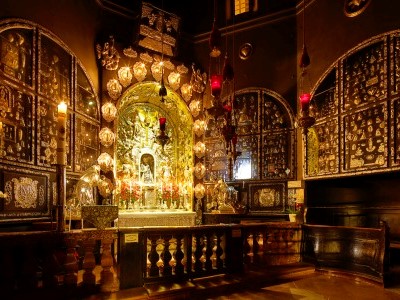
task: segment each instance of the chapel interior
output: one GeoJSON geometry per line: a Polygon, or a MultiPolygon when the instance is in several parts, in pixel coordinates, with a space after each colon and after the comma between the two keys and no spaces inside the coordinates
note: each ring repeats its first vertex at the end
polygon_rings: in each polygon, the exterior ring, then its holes
{"type": "MultiPolygon", "coordinates": [[[[1,0],[0,8],[0,286],[5,295],[19,299],[54,299],[55,295],[69,299],[235,299],[231,291],[270,286],[269,294],[252,296],[288,299],[299,286],[309,288],[307,279],[314,280],[314,293],[332,299],[340,295],[328,293],[327,282],[343,285],[366,284],[363,293],[380,295],[384,299],[400,299],[400,282],[396,282],[400,268],[400,58],[400,2],[387,0],[215,0],[193,1],[154,0],[141,1],[113,0],[1,0]]],[[[357,287],[349,287],[348,295],[357,294],[357,287]]]]}

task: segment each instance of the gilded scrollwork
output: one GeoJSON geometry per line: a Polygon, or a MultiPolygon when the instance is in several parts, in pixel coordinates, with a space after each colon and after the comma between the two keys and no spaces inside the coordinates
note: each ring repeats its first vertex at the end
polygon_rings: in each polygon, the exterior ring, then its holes
{"type": "Polygon", "coordinates": [[[101,65],[107,70],[116,70],[118,67],[120,56],[116,48],[115,47],[115,41],[113,36],[110,36],[108,41],[104,43],[103,47],[99,44],[96,45],[97,58],[101,60],[101,65]]]}
{"type": "MultiPolygon", "coordinates": [[[[38,191],[38,181],[31,178],[25,177],[18,178],[12,178],[13,187],[14,205],[18,208],[28,209],[29,208],[35,208],[39,202],[44,203],[44,199],[38,199],[39,194],[38,191]]],[[[43,197],[43,193],[41,196],[43,197]]]]}

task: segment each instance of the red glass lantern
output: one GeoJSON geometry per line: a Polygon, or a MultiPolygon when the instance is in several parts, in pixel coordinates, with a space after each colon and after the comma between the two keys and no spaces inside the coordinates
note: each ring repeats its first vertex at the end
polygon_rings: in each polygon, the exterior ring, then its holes
{"type": "Polygon", "coordinates": [[[165,131],[166,127],[166,118],[164,117],[160,117],[159,120],[160,129],[161,131],[165,131]]]}
{"type": "Polygon", "coordinates": [[[311,98],[311,94],[307,93],[304,93],[299,96],[300,100],[301,110],[304,112],[308,112],[309,108],[309,106],[311,98]]]}
{"type": "Polygon", "coordinates": [[[219,96],[221,92],[223,77],[222,75],[211,75],[210,79],[211,87],[211,92],[214,97],[219,97],[219,96]]]}

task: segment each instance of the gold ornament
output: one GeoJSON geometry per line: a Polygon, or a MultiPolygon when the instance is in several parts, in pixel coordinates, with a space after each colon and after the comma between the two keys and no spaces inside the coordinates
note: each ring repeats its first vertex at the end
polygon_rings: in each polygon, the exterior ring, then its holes
{"type": "Polygon", "coordinates": [[[200,137],[204,134],[205,130],[205,121],[199,119],[195,121],[193,129],[196,136],[200,137]]]}
{"type": "Polygon", "coordinates": [[[133,77],[131,72],[130,67],[121,67],[118,71],[118,76],[119,82],[123,85],[121,86],[125,87],[129,86],[132,80],[132,76],[133,77]]]}
{"type": "Polygon", "coordinates": [[[200,200],[204,197],[205,193],[205,188],[203,184],[199,183],[195,186],[195,188],[194,193],[195,191],[195,197],[199,200],[200,200]]]}
{"type": "Polygon", "coordinates": [[[117,112],[117,108],[116,107],[113,103],[109,102],[108,102],[104,104],[101,109],[103,118],[108,122],[111,122],[115,120],[117,112]]]}
{"type": "Polygon", "coordinates": [[[203,164],[199,162],[195,165],[194,169],[194,173],[197,179],[202,179],[205,175],[206,168],[205,168],[204,164],[203,164]]]}
{"type": "Polygon", "coordinates": [[[106,153],[102,153],[98,158],[97,161],[102,171],[106,172],[113,171],[114,161],[110,154],[106,153]]]}
{"type": "Polygon", "coordinates": [[[154,62],[151,67],[151,70],[153,77],[156,81],[160,81],[162,77],[163,73],[163,63],[161,62],[154,62]]]}
{"type": "Polygon", "coordinates": [[[194,150],[196,157],[200,158],[204,157],[206,148],[204,143],[200,141],[198,142],[197,142],[193,149],[194,149],[194,150]]]}
{"type": "Polygon", "coordinates": [[[180,74],[175,72],[171,72],[168,77],[168,81],[170,86],[174,91],[178,89],[180,85],[180,74]]]}
{"type": "Polygon", "coordinates": [[[103,146],[108,147],[109,147],[114,143],[115,139],[115,135],[113,131],[107,127],[103,127],[105,128],[102,128],[99,134],[100,141],[103,146]]]}
{"type": "Polygon", "coordinates": [[[189,105],[189,109],[193,117],[197,117],[199,114],[201,110],[200,103],[200,101],[198,100],[193,100],[189,105]]]}
{"type": "Polygon", "coordinates": [[[182,85],[181,89],[181,93],[183,98],[186,102],[190,101],[190,100],[192,96],[192,86],[189,84],[186,83],[182,85]]]}
{"type": "Polygon", "coordinates": [[[121,94],[122,90],[122,87],[120,83],[116,79],[112,79],[108,81],[107,86],[107,90],[110,97],[115,100],[118,99],[121,94]]]}
{"type": "Polygon", "coordinates": [[[140,82],[144,80],[147,74],[147,70],[145,64],[142,62],[136,62],[133,67],[134,76],[138,82],[140,82]]]}

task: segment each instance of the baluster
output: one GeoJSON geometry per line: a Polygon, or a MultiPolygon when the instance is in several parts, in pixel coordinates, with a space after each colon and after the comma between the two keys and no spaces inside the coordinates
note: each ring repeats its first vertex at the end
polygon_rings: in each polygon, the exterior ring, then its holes
{"type": "Polygon", "coordinates": [[[202,237],[201,233],[197,233],[196,231],[195,236],[195,242],[194,261],[194,269],[195,273],[201,273],[203,269],[203,265],[201,260],[203,253],[203,248],[202,237]]]}
{"type": "Polygon", "coordinates": [[[95,267],[96,263],[95,261],[94,250],[96,242],[93,238],[88,238],[90,239],[85,239],[83,242],[84,252],[83,267],[84,271],[83,276],[83,284],[86,285],[95,285],[96,281],[96,277],[93,271],[95,267]]]}
{"type": "Polygon", "coordinates": [[[244,248],[244,264],[247,265],[251,264],[253,255],[252,253],[253,245],[253,234],[246,230],[245,232],[244,248]]]}
{"type": "Polygon", "coordinates": [[[205,261],[205,268],[208,272],[212,271],[213,267],[212,265],[212,261],[211,257],[213,253],[213,244],[212,239],[213,241],[213,235],[211,231],[208,231],[206,234],[206,238],[205,261]]]}
{"type": "Polygon", "coordinates": [[[216,267],[219,271],[220,270],[222,269],[224,264],[223,262],[222,255],[224,254],[224,250],[221,245],[222,241],[223,232],[221,231],[217,231],[216,236],[216,243],[215,248],[216,248],[215,252],[216,258],[216,267]]]}
{"type": "Polygon", "coordinates": [[[178,277],[178,278],[184,275],[184,266],[182,261],[184,257],[184,254],[182,250],[182,242],[183,236],[180,234],[179,233],[176,237],[177,244],[176,245],[175,259],[176,263],[175,268],[175,273],[178,277]]]}
{"type": "Polygon", "coordinates": [[[172,257],[169,248],[170,244],[170,240],[172,237],[171,235],[167,235],[163,237],[162,238],[164,244],[164,248],[162,254],[162,258],[164,267],[163,270],[162,275],[164,276],[168,276],[172,275],[172,267],[170,266],[170,262],[172,257]]]}
{"type": "Polygon", "coordinates": [[[258,255],[259,249],[258,239],[259,237],[259,233],[258,231],[254,231],[253,236],[253,240],[252,255],[253,255],[252,259],[252,263],[255,264],[259,263],[259,259],[258,255]]]}
{"type": "Polygon", "coordinates": [[[66,252],[67,252],[65,261],[64,265],[66,273],[64,276],[64,284],[67,285],[77,285],[77,279],[78,265],[77,260],[75,255],[76,251],[75,246],[76,248],[76,241],[75,239],[72,235],[64,239],[66,243],[67,248],[66,252]]]}
{"type": "Polygon", "coordinates": [[[148,254],[148,258],[150,262],[149,275],[149,277],[152,277],[159,276],[159,269],[157,265],[158,259],[159,261],[159,256],[157,252],[157,243],[158,237],[154,235],[150,236],[149,237],[151,244],[150,251],[148,254]]]}
{"type": "Polygon", "coordinates": [[[100,275],[101,290],[104,292],[109,292],[114,290],[114,285],[113,287],[114,280],[114,276],[112,272],[111,273],[111,269],[113,265],[113,258],[111,254],[111,246],[113,243],[113,238],[105,238],[101,240],[102,244],[102,249],[101,262],[102,270],[100,274],[101,276],[100,275]]]}

